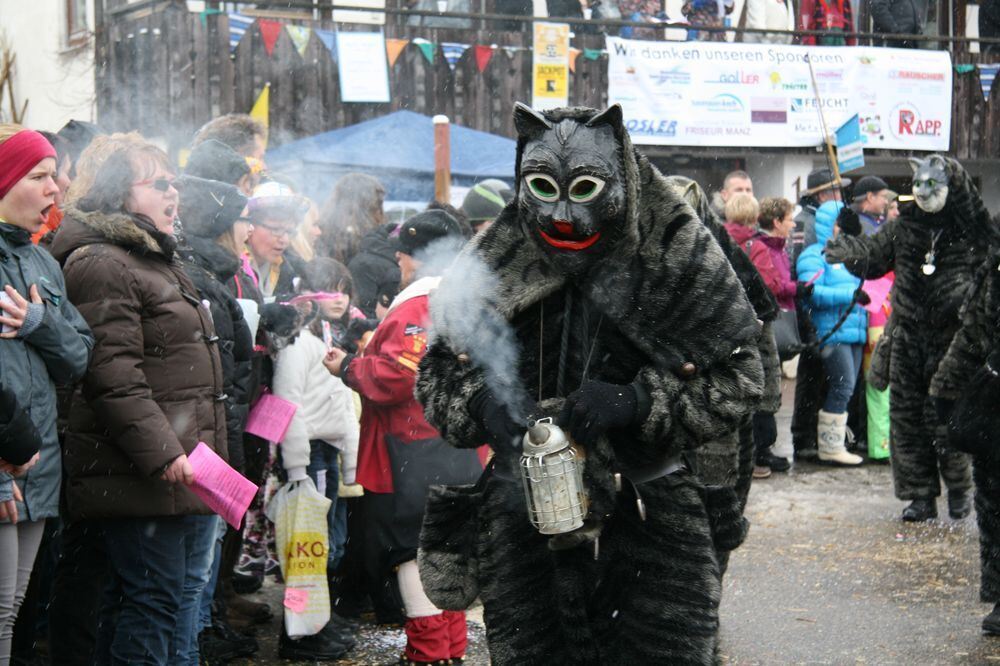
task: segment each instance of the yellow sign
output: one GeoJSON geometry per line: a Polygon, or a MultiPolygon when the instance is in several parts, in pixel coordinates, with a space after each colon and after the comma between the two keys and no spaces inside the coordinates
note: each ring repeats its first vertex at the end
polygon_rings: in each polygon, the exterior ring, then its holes
{"type": "Polygon", "coordinates": [[[568,105],[569,54],[570,50],[569,41],[569,24],[543,23],[534,23],[533,74],[533,93],[532,106],[537,109],[550,109],[568,105]]]}

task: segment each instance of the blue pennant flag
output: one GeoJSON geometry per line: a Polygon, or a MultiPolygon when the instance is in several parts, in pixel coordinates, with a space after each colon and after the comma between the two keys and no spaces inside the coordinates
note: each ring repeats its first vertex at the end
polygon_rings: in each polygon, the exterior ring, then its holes
{"type": "Polygon", "coordinates": [[[978,64],[981,89],[985,100],[988,101],[992,85],[997,74],[1000,69],[1000,64],[978,64]]]}
{"type": "Polygon", "coordinates": [[[231,51],[235,51],[244,34],[249,30],[255,19],[235,12],[228,13],[229,21],[229,38],[231,51]]]}
{"type": "Polygon", "coordinates": [[[455,43],[451,42],[442,42],[440,45],[442,52],[450,68],[454,70],[459,60],[467,49],[470,48],[468,44],[455,43]]]}
{"type": "Polygon", "coordinates": [[[330,30],[314,29],[314,33],[321,41],[325,46],[331,55],[331,57],[335,57],[336,52],[336,33],[330,30]]]}

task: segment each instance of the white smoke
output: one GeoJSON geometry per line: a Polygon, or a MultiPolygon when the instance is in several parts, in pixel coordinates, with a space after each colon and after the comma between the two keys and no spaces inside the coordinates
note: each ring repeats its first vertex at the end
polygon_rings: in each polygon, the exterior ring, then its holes
{"type": "Polygon", "coordinates": [[[443,335],[456,352],[468,354],[471,362],[484,370],[486,384],[496,399],[506,406],[509,415],[515,422],[526,423],[532,401],[521,383],[519,371],[520,350],[516,336],[511,326],[497,311],[497,277],[474,253],[465,252],[452,259],[446,271],[447,275],[433,297],[434,328],[430,336],[443,335]]]}

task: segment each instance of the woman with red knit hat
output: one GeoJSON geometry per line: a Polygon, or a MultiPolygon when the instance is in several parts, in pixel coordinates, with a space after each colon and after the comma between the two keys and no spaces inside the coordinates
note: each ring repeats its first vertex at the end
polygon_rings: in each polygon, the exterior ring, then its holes
{"type": "Polygon", "coordinates": [[[87,324],[65,297],[65,286],[59,265],[47,252],[31,243],[31,235],[40,229],[56,200],[56,151],[40,133],[16,125],[0,125],[0,334],[0,390],[14,393],[22,409],[26,409],[42,443],[36,464],[16,467],[0,460],[0,666],[9,664],[13,626],[26,589],[46,518],[57,516],[61,473],[60,452],[56,432],[56,404],[55,383],[70,384],[80,379],[86,371],[93,339],[87,324]]]}

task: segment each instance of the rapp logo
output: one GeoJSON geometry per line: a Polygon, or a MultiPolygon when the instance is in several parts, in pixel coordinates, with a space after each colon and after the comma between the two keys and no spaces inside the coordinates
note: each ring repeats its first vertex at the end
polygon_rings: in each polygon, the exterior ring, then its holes
{"type": "Polygon", "coordinates": [[[893,109],[890,118],[890,130],[896,138],[941,136],[943,128],[943,121],[939,119],[923,118],[916,106],[911,103],[907,102],[898,105],[893,109]]]}

